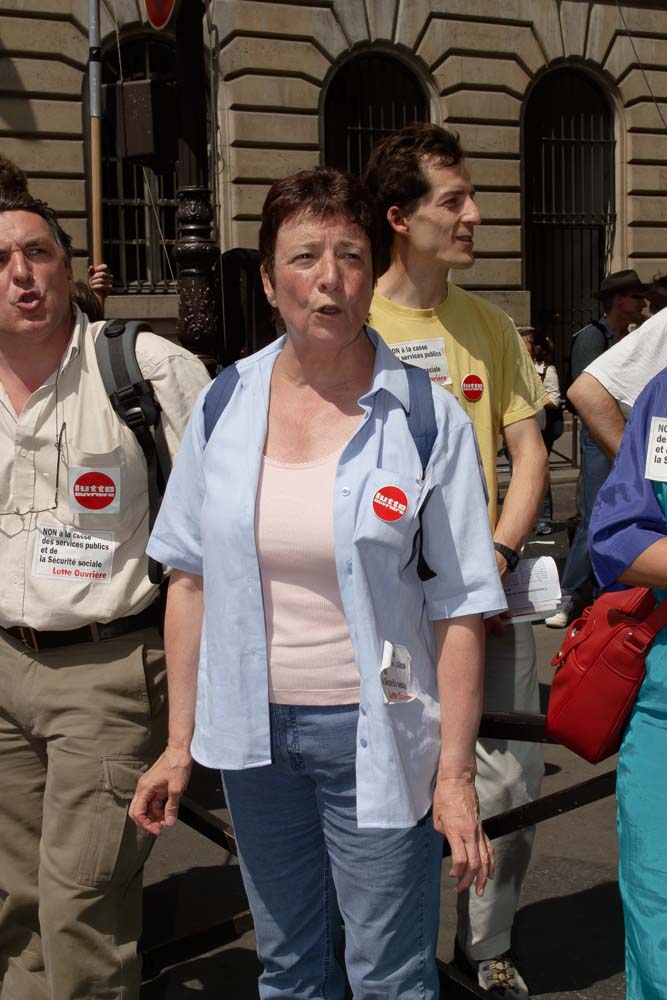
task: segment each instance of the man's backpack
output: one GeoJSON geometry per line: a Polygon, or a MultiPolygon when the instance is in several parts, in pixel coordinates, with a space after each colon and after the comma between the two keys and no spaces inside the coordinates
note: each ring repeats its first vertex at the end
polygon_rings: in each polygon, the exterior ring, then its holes
{"type": "MultiPolygon", "coordinates": [[[[410,409],[407,415],[407,423],[419,455],[423,474],[428,466],[437,434],[437,427],[430,380],[427,371],[403,362],[408,379],[410,399],[410,409]]],[[[223,369],[213,382],[204,400],[204,436],[207,443],[239,380],[238,370],[235,364],[223,369]]],[[[436,575],[429,567],[423,555],[422,548],[423,533],[422,522],[423,514],[429,499],[429,495],[421,506],[418,514],[420,525],[415,541],[418,546],[418,575],[422,581],[430,579],[436,575]]]]}
{"type": "MultiPolygon", "coordinates": [[[[171,460],[161,419],[161,409],[150,382],[143,377],[136,358],[136,338],[140,331],[153,332],[147,324],[137,321],[114,320],[106,323],[97,336],[95,344],[98,365],[110,402],[118,416],[134,433],[146,459],[148,488],[149,532],[152,530],[171,469],[171,460]]],[[[149,578],[152,584],[161,584],[164,567],[149,557],[149,578]]]]}
{"type": "MultiPolygon", "coordinates": [[[[566,368],[562,394],[564,401],[565,408],[574,415],[578,415],[576,409],[569,399],[568,394],[569,389],[575,380],[573,375],[572,360],[572,354],[575,340],[581,331],[577,331],[572,338],[572,345],[566,368]]],[[[607,350],[609,345],[607,341],[607,331],[603,324],[596,320],[592,320],[590,325],[595,326],[601,334],[603,338],[603,348],[602,353],[607,350]]]]}

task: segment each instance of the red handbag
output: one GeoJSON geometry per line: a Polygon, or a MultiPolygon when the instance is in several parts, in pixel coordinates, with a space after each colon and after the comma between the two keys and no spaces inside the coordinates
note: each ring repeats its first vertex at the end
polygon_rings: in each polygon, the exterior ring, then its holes
{"type": "Polygon", "coordinates": [[[546,734],[592,763],[598,763],[618,751],[627,720],[645,674],[645,659],[653,639],[667,623],[667,600],[657,606],[653,590],[638,587],[602,595],[569,628],[562,646],[550,663],[557,668],[552,684],[546,719],[546,734]]]}

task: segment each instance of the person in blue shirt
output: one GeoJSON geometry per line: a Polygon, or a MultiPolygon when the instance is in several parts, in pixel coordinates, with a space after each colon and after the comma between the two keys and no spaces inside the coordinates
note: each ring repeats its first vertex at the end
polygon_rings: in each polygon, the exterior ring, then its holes
{"type": "Polygon", "coordinates": [[[172,568],[165,633],[170,687],[169,746],[138,789],[130,812],[139,826],[156,834],[174,822],[193,759],[220,770],[238,841],[240,863],[255,923],[263,998],[344,997],[344,974],[337,960],[342,915],[346,927],[345,968],[356,1000],[440,997],[435,958],[443,833],[452,849],[451,875],[461,892],[474,883],[479,895],[494,871],[493,850],[481,827],[475,784],[475,744],[482,704],[484,615],[506,607],[489,526],[479,458],[472,425],[454,398],[423,381],[434,407],[437,435],[425,471],[407,420],[411,401],[406,368],[367,324],[380,244],[375,202],[360,181],[334,169],[317,168],[274,183],[264,205],[260,235],[263,283],[285,336],[237,365],[238,383],[207,441],[204,418],[205,393],[199,399],[179,454],[148,550],[172,568]],[[419,576],[419,548],[431,572],[419,576]]]}
{"type": "MultiPolygon", "coordinates": [[[[628,1000],[663,1000],[667,995],[667,860],[665,852],[665,833],[667,829],[667,796],[665,792],[664,761],[667,754],[667,628],[657,634],[646,659],[646,674],[625,732],[618,761],[617,799],[618,805],[617,824],[620,848],[619,881],[625,916],[627,992],[628,1000]]],[[[593,568],[602,587],[616,583],[653,588],[659,603],[667,597],[667,368],[646,385],[631,412],[612,471],[598,495],[591,519],[589,542],[593,568]]]]}

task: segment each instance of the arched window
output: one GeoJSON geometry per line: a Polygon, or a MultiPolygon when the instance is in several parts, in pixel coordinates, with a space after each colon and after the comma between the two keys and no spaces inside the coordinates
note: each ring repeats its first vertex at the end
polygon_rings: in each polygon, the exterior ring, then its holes
{"type": "Polygon", "coordinates": [[[126,294],[148,292],[175,292],[175,265],[171,256],[176,233],[175,130],[164,122],[165,112],[174,118],[174,99],[169,97],[176,80],[175,48],[166,42],[142,37],[121,42],[120,49],[113,45],[103,58],[102,71],[103,95],[102,143],[103,232],[105,259],[114,274],[114,291],[126,294]],[[154,155],[127,156],[138,143],[153,142],[161,146],[154,155]]]}
{"type": "Polygon", "coordinates": [[[342,168],[359,175],[362,171],[375,143],[390,132],[412,122],[430,120],[428,99],[415,73],[400,60],[384,53],[371,51],[356,55],[342,64],[329,84],[324,103],[324,160],[327,165],[342,168]]]}
{"type": "Polygon", "coordinates": [[[558,367],[564,372],[569,357],[572,334],[599,314],[599,302],[593,297],[610,265],[615,221],[614,128],[611,107],[601,86],[587,73],[569,67],[549,72],[535,87],[528,98],[524,119],[524,164],[526,284],[531,293],[532,324],[554,340],[558,367]]]}

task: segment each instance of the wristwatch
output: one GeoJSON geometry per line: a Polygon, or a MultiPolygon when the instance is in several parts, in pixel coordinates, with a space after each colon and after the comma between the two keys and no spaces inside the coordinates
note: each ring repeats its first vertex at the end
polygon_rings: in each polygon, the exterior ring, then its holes
{"type": "Polygon", "coordinates": [[[517,567],[520,557],[518,553],[510,547],[499,542],[494,542],[494,547],[505,559],[507,563],[509,572],[513,572],[517,567]]]}

